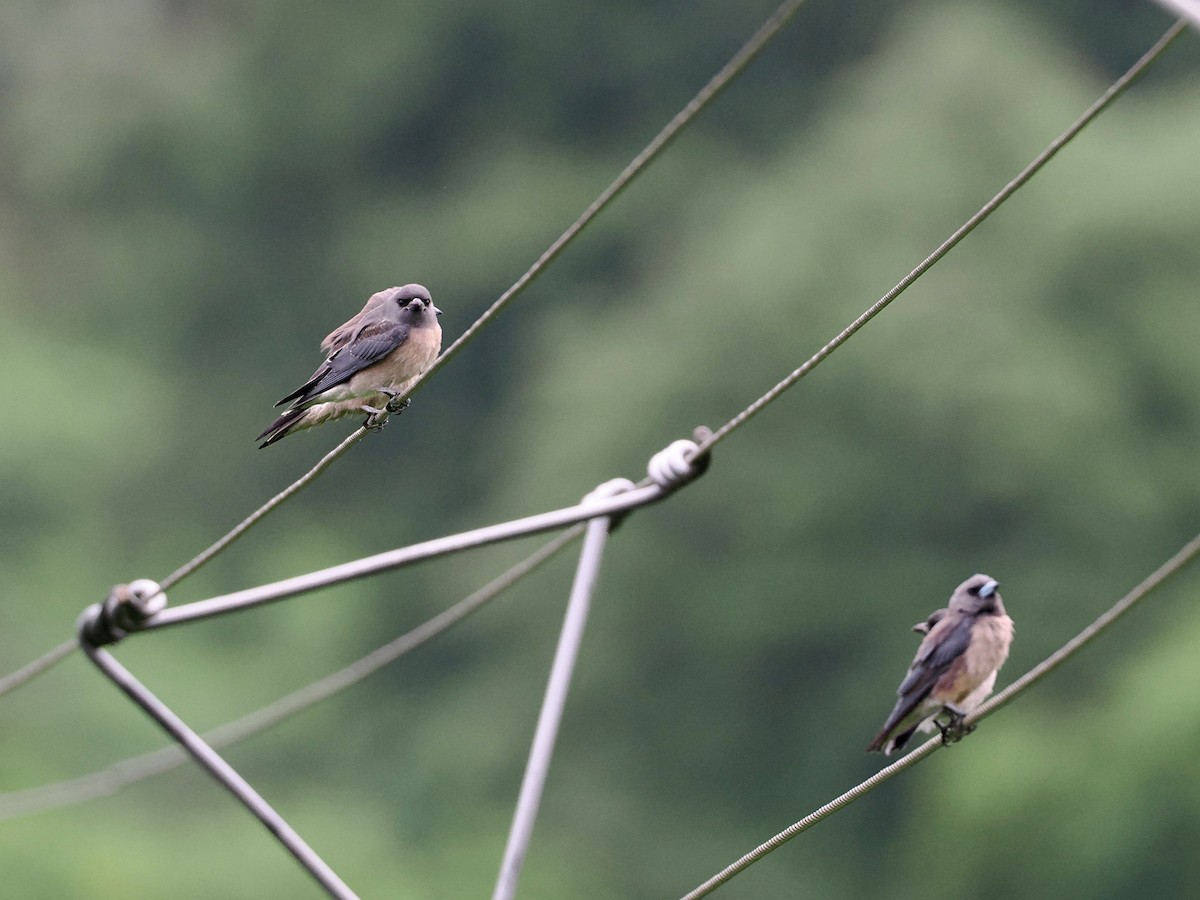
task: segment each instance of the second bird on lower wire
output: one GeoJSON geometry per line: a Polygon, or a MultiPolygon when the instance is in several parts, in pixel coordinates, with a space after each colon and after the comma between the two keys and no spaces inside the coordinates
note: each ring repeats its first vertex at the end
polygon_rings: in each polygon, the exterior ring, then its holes
{"type": "Polygon", "coordinates": [[[391,400],[405,392],[433,363],[440,351],[442,335],[438,319],[442,312],[433,305],[429,291],[419,283],[397,286],[373,294],[360,312],[328,335],[321,343],[321,349],[329,355],[306,382],[275,405],[291,405],[258,436],[261,449],[298,430],[360,412],[378,415],[391,400]]]}
{"type": "Polygon", "coordinates": [[[1007,657],[1013,636],[1013,622],[1006,613],[996,580],[984,574],[977,574],[957,586],[947,607],[938,610],[912,628],[925,635],[905,678],[897,690],[899,699],[883,726],[868,747],[868,751],[881,751],[887,755],[902,749],[917,731],[941,727],[944,743],[956,740],[963,735],[962,720],[991,693],[998,672],[1007,657]]]}

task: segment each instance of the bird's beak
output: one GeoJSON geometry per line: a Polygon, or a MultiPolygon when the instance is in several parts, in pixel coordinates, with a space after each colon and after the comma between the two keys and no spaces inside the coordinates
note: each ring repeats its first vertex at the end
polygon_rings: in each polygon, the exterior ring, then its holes
{"type": "Polygon", "coordinates": [[[978,596],[985,599],[991,597],[996,591],[998,587],[998,582],[993,579],[986,582],[979,590],[978,596]]]}
{"type": "Polygon", "coordinates": [[[440,309],[433,305],[432,309],[434,313],[438,316],[442,316],[442,312],[440,309]]]}

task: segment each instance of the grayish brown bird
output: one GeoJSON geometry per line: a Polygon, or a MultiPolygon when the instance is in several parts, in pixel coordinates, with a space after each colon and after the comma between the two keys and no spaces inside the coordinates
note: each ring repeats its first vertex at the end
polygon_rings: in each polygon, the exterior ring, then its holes
{"type": "Polygon", "coordinates": [[[868,747],[868,751],[881,751],[888,755],[903,748],[918,729],[927,724],[933,724],[942,712],[948,713],[949,725],[942,730],[945,738],[960,733],[962,718],[979,705],[992,690],[998,671],[1007,657],[1013,634],[1013,623],[1006,613],[996,580],[978,573],[957,587],[947,608],[938,610],[912,628],[926,634],[906,676],[897,691],[899,699],[885,723],[868,747]]]}
{"type": "Polygon", "coordinates": [[[294,432],[359,412],[375,415],[382,412],[388,401],[405,392],[417,378],[431,366],[441,349],[440,311],[433,305],[429,290],[416,283],[384,290],[372,295],[359,313],[329,334],[320,345],[329,356],[304,384],[275,404],[291,406],[258,436],[263,448],[294,432]]]}

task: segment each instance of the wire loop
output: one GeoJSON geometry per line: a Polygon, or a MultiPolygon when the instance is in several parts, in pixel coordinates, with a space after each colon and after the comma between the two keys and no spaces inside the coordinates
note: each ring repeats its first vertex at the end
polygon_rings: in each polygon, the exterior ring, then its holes
{"type": "Polygon", "coordinates": [[[94,647],[115,644],[133,632],[140,630],[144,622],[150,617],[166,608],[167,600],[158,583],[150,579],[138,579],[128,584],[119,584],[113,587],[104,603],[93,604],[84,610],[78,621],[77,631],[79,639],[94,647]]]}
{"type": "Polygon", "coordinates": [[[618,477],[601,484],[592,491],[585,495],[582,501],[584,505],[613,497],[630,490],[636,488],[636,484],[628,478],[618,477]]]}
{"type": "Polygon", "coordinates": [[[705,473],[712,458],[708,452],[700,452],[700,445],[712,432],[702,425],[694,431],[696,440],[681,439],[673,442],[665,448],[652,456],[648,465],[648,477],[665,492],[672,491],[705,473]]]}

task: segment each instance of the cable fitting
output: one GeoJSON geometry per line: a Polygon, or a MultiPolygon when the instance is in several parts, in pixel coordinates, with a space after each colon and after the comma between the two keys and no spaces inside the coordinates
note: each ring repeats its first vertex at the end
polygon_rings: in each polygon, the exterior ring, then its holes
{"type": "Polygon", "coordinates": [[[695,440],[678,440],[671,443],[668,447],[652,456],[648,465],[648,474],[651,480],[665,492],[672,491],[703,474],[708,468],[711,458],[708,452],[700,453],[700,446],[712,433],[710,429],[700,425],[694,432],[695,440]]]}
{"type": "Polygon", "coordinates": [[[632,481],[626,478],[615,478],[600,485],[586,495],[582,501],[585,505],[589,503],[609,498],[635,488],[636,486],[632,481]]]}
{"type": "Polygon", "coordinates": [[[101,646],[116,643],[132,632],[137,631],[148,618],[166,608],[167,598],[156,581],[148,579],[138,579],[128,584],[119,584],[113,587],[107,599],[101,604],[93,604],[84,611],[80,618],[77,629],[78,637],[92,646],[101,646]]]}
{"type": "MultiPolygon", "coordinates": [[[[627,478],[619,477],[611,480],[600,485],[586,495],[582,501],[582,506],[609,498],[636,488],[636,484],[627,478]]],[[[617,528],[628,514],[629,510],[609,516],[609,524],[608,529],[610,533],[617,528]]]]}

